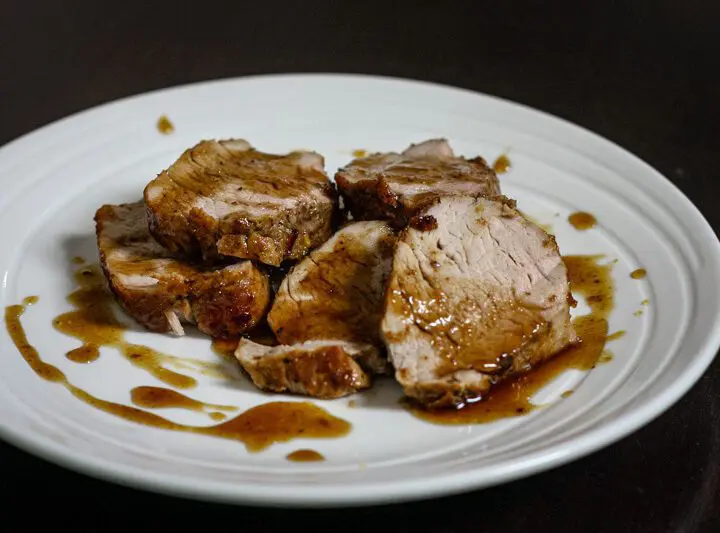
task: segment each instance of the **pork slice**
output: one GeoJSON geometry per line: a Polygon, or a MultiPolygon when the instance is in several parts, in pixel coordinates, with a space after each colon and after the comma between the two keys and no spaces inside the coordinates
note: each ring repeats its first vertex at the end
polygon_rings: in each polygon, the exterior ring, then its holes
{"type": "Polygon", "coordinates": [[[382,328],[390,359],[396,370],[396,378],[409,396],[430,407],[457,405],[483,396],[495,382],[509,375],[525,372],[578,340],[571,324],[569,309],[574,303],[569,288],[566,269],[554,238],[526,219],[516,210],[513,202],[502,197],[494,198],[443,197],[422,213],[399,237],[393,261],[382,328]]]}
{"type": "Polygon", "coordinates": [[[327,399],[345,396],[367,388],[371,385],[371,373],[381,365],[385,364],[371,345],[336,341],[313,341],[292,345],[267,346],[242,338],[234,355],[259,389],[274,392],[286,392],[327,399]]]}
{"type": "Polygon", "coordinates": [[[323,245],[312,252],[291,270],[281,284],[268,317],[268,322],[281,344],[293,344],[317,340],[329,340],[368,344],[374,347],[378,354],[384,347],[380,335],[380,322],[383,312],[385,288],[390,271],[396,236],[386,223],[378,221],[363,221],[349,224],[338,231],[323,245]]]}
{"type": "Polygon", "coordinates": [[[335,178],[346,205],[355,220],[388,220],[395,227],[404,227],[409,219],[438,197],[449,195],[493,196],[500,194],[499,182],[495,173],[481,157],[470,159],[456,157],[446,139],[434,139],[412,145],[402,153],[378,153],[357,159],[338,171],[335,178]]]}
{"type": "Polygon", "coordinates": [[[102,267],[110,288],[126,312],[147,329],[157,332],[172,332],[178,335],[184,334],[182,322],[196,324],[201,331],[215,337],[225,337],[238,335],[252,328],[265,314],[270,301],[269,275],[249,261],[244,261],[224,267],[210,268],[198,267],[177,259],[155,241],[149,233],[145,207],[142,202],[120,205],[106,205],[100,208],[95,215],[97,239],[102,267]]]}
{"type": "Polygon", "coordinates": [[[336,204],[335,190],[324,172],[324,160],[318,153],[297,151],[286,155],[267,154],[255,150],[245,140],[205,140],[183,153],[179,159],[147,185],[144,194],[152,235],[170,251],[192,257],[201,257],[207,263],[213,263],[223,256],[257,260],[263,263],[276,266],[285,260],[297,260],[330,237],[336,204]]]}

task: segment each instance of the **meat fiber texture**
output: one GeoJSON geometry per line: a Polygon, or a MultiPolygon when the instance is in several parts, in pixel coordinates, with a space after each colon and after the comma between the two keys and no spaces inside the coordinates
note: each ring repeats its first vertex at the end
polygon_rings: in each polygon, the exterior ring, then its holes
{"type": "Polygon", "coordinates": [[[411,146],[401,153],[378,153],[354,160],[336,173],[336,181],[345,203],[355,220],[387,220],[396,228],[403,228],[411,218],[438,197],[450,195],[494,196],[500,194],[499,182],[495,173],[482,157],[467,159],[455,155],[446,139],[433,139],[411,146]]]}
{"type": "Polygon", "coordinates": [[[281,284],[268,317],[268,322],[280,343],[289,345],[308,341],[325,340],[345,341],[365,345],[377,355],[385,351],[380,334],[380,321],[382,316],[386,283],[389,276],[396,237],[393,231],[386,223],[378,221],[363,221],[349,224],[341,229],[330,239],[295,266],[285,278],[281,284]]]}
{"type": "Polygon", "coordinates": [[[290,346],[267,346],[242,338],[234,355],[259,389],[268,391],[292,393],[326,399],[342,397],[370,387],[373,370],[386,363],[378,358],[376,351],[366,344],[358,344],[340,341],[311,341],[290,346]]]}
{"type": "Polygon", "coordinates": [[[178,260],[154,240],[148,230],[148,223],[143,202],[120,205],[104,205],[95,215],[97,239],[102,267],[111,289],[127,313],[147,329],[157,332],[172,332],[180,336],[184,333],[182,322],[196,324],[201,331],[215,337],[236,336],[252,328],[264,317],[270,302],[270,287],[267,273],[249,260],[223,267],[200,267],[178,260]]]}
{"type": "Polygon", "coordinates": [[[574,302],[570,293],[566,269],[554,238],[526,219],[515,208],[514,202],[503,197],[493,199],[456,196],[441,198],[415,218],[399,237],[388,287],[386,307],[382,321],[382,331],[397,378],[408,396],[429,407],[444,407],[458,405],[486,394],[493,383],[510,375],[525,372],[578,340],[571,324],[569,309],[574,302]]]}
{"type": "Polygon", "coordinates": [[[330,237],[337,201],[334,187],[324,172],[324,160],[318,153],[298,151],[285,155],[265,154],[254,149],[244,140],[206,140],[185,151],[179,159],[147,185],[144,194],[152,235],[169,251],[193,258],[200,258],[207,264],[215,263],[223,256],[257,260],[268,265],[279,266],[284,260],[298,260],[330,237]]]}

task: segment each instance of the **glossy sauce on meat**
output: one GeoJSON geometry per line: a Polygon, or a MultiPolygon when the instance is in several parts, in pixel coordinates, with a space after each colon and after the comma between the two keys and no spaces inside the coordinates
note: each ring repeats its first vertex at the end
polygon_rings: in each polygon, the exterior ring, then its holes
{"type": "Polygon", "coordinates": [[[585,212],[575,212],[568,216],[568,222],[576,229],[582,231],[590,229],[596,226],[597,222],[596,218],[592,214],[585,212]]]}
{"type": "Polygon", "coordinates": [[[201,427],[176,423],[148,411],[100,399],[73,385],[60,369],[43,361],[38,352],[29,342],[20,319],[26,309],[26,305],[10,305],[5,310],[6,328],[18,351],[34,372],[43,379],[63,385],[71,394],[86,404],[112,415],[134,423],[162,429],[210,436],[242,442],[250,452],[262,450],[277,442],[285,442],[297,438],[333,438],[346,435],[351,429],[350,423],[332,415],[325,410],[309,402],[271,402],[253,407],[229,420],[213,426],[201,427]]]}
{"type": "Polygon", "coordinates": [[[317,451],[309,449],[300,449],[292,452],[287,455],[286,458],[288,461],[297,462],[313,462],[324,461],[325,457],[317,451]]]}
{"type": "Polygon", "coordinates": [[[491,422],[500,419],[525,415],[538,407],[530,401],[534,394],[567,370],[589,371],[599,363],[608,362],[613,356],[604,350],[608,337],[608,316],[614,306],[614,289],[611,274],[612,265],[600,264],[601,256],[566,256],[562,258],[568,269],[568,278],[572,291],[585,299],[591,310],[589,314],[573,319],[573,327],[582,341],[566,349],[527,373],[502,381],[491,389],[486,397],[473,403],[468,403],[457,409],[425,410],[407,402],[407,406],[414,415],[426,421],[441,424],[466,424],[491,422]]]}

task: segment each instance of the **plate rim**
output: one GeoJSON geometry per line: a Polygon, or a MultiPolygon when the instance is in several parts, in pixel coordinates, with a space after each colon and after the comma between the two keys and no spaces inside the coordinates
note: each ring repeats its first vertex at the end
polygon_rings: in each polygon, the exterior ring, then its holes
{"type": "MultiPolygon", "coordinates": [[[[350,486],[306,485],[300,493],[294,484],[287,487],[258,485],[253,487],[203,479],[201,483],[189,477],[155,473],[104,459],[84,456],[48,440],[34,439],[22,431],[0,424],[0,437],[5,441],[39,457],[75,471],[122,485],[178,496],[209,501],[277,507],[312,507],[353,506],[402,502],[455,494],[508,482],[568,463],[612,444],[654,420],[677,402],[700,378],[713,361],[720,347],[720,317],[717,317],[695,358],[676,381],[653,398],[652,402],[622,414],[609,426],[602,425],[588,430],[573,438],[571,447],[561,443],[526,455],[503,468],[482,469],[480,476],[475,469],[460,473],[428,473],[421,479],[395,479],[392,483],[372,481],[350,486]]],[[[649,173],[669,186],[675,197],[682,198],[686,209],[704,233],[702,253],[710,252],[715,275],[720,277],[720,241],[704,215],[678,186],[644,160],[612,141],[580,125],[525,104],[469,89],[432,82],[396,77],[359,74],[327,73],[283,73],[233,77],[201,81],[157,89],[120,98],[68,115],[15,138],[0,147],[0,157],[33,136],[60,128],[66,123],[106,108],[157,95],[203,87],[263,80],[282,82],[291,78],[297,81],[327,78],[337,80],[373,82],[392,82],[466,94],[521,108],[589,136],[593,142],[604,144],[614,152],[643,166],[649,173]]]]}

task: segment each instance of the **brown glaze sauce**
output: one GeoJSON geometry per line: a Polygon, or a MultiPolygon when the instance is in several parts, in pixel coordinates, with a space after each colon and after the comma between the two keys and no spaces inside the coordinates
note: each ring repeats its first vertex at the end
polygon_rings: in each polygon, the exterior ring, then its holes
{"type": "Polygon", "coordinates": [[[311,462],[324,461],[325,457],[317,451],[309,449],[300,449],[292,452],[287,455],[286,458],[288,461],[299,462],[311,462]]]}
{"type": "Polygon", "coordinates": [[[611,273],[613,264],[601,264],[602,255],[576,255],[574,256],[564,256],[563,260],[567,268],[570,287],[573,292],[581,295],[586,301],[591,310],[592,315],[606,320],[614,306],[614,293],[611,273]]]}
{"type": "Polygon", "coordinates": [[[597,222],[596,218],[592,214],[585,212],[575,212],[568,216],[568,222],[576,229],[582,231],[590,229],[596,226],[597,222]]]}
{"type": "Polygon", "coordinates": [[[605,351],[605,345],[608,339],[608,325],[607,318],[614,305],[614,289],[611,274],[611,265],[600,264],[601,256],[565,256],[564,261],[568,269],[568,277],[572,291],[586,299],[591,311],[588,315],[576,317],[573,321],[574,329],[582,341],[568,348],[529,372],[500,382],[491,389],[486,397],[461,406],[457,409],[426,410],[407,403],[412,413],[421,419],[438,424],[473,424],[490,422],[500,419],[525,415],[539,407],[531,402],[532,396],[546,385],[569,369],[587,371],[593,368],[600,362],[611,359],[612,355],[605,351]]]}
{"type": "Polygon", "coordinates": [[[161,387],[147,386],[134,387],[131,391],[131,400],[134,405],[141,407],[154,409],[169,408],[178,408],[196,411],[204,411],[207,409],[214,409],[218,411],[236,411],[237,407],[225,405],[210,404],[198,401],[171,389],[161,387]]]}
{"type": "Polygon", "coordinates": [[[100,347],[109,346],[117,348],[130,362],[146,371],[164,383],[179,388],[191,388],[198,382],[193,378],[165,368],[164,364],[175,363],[179,366],[193,366],[191,362],[161,353],[148,347],[127,343],[123,338],[127,327],[116,318],[114,311],[114,300],[105,288],[103,275],[97,266],[84,266],[75,271],[75,279],[79,287],[66,298],[76,309],[58,316],[52,321],[55,329],[82,342],[82,346],[67,353],[66,357],[74,362],[87,363],[96,360],[100,354],[100,347]]]}
{"type": "Polygon", "coordinates": [[[29,343],[20,319],[27,308],[23,305],[6,306],[5,319],[7,331],[21,355],[36,374],[43,379],[61,384],[78,399],[89,405],[107,413],[134,423],[167,430],[205,435],[242,442],[250,452],[261,451],[276,442],[286,442],[298,437],[307,438],[336,438],[347,434],[351,428],[350,423],[332,415],[325,410],[309,402],[271,402],[254,407],[229,420],[213,426],[205,427],[190,426],[173,422],[150,412],[133,407],[103,400],[96,397],[70,383],[63,372],[56,367],[43,361],[34,347],[29,343]]]}
{"type": "Polygon", "coordinates": [[[498,157],[493,164],[493,170],[498,174],[503,174],[508,172],[512,168],[512,164],[510,160],[507,155],[503,154],[498,157]]]}
{"type": "Polygon", "coordinates": [[[640,268],[631,272],[630,276],[632,279],[636,279],[638,280],[643,279],[647,276],[647,272],[644,268],[640,268]]]}
{"type": "Polygon", "coordinates": [[[85,344],[70,351],[65,354],[67,359],[77,363],[89,363],[98,359],[100,354],[99,349],[95,346],[85,344]]]}
{"type": "Polygon", "coordinates": [[[37,296],[29,296],[23,299],[23,305],[29,306],[35,304],[39,301],[39,297],[37,296]]]}
{"type": "Polygon", "coordinates": [[[162,115],[157,121],[156,126],[159,132],[166,135],[174,132],[175,128],[173,124],[166,115],[162,115]]]}

